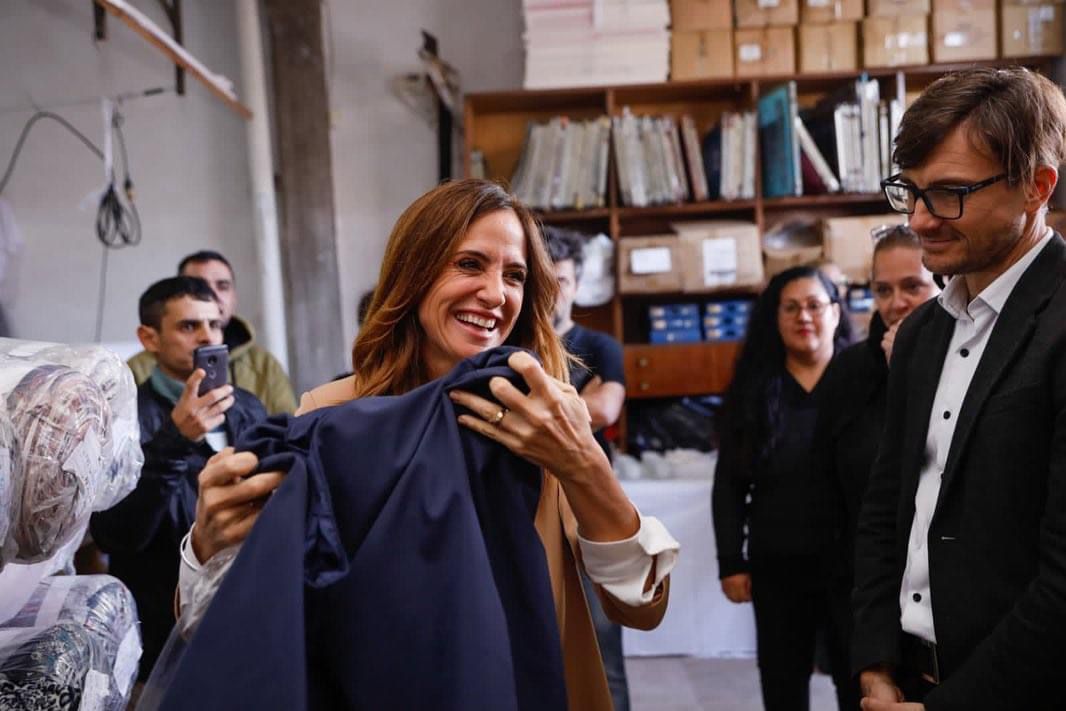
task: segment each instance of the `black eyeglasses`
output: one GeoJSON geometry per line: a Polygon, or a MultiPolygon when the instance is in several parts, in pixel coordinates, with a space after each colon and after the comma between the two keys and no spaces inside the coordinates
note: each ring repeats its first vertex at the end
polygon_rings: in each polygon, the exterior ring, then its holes
{"type": "Polygon", "coordinates": [[[939,219],[952,220],[962,218],[965,197],[1006,178],[1007,174],[1001,174],[988,179],[965,186],[938,186],[924,189],[920,189],[909,183],[900,181],[901,174],[896,174],[881,182],[881,186],[891,208],[895,211],[909,215],[914,213],[919,197],[930,213],[939,219]]]}

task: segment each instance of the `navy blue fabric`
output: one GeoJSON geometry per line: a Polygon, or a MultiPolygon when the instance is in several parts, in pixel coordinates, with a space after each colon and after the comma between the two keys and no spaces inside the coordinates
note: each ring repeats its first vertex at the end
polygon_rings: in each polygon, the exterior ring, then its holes
{"type": "Polygon", "coordinates": [[[278,416],[248,433],[237,445],[260,456],[260,470],[287,469],[289,473],[264,510],[191,641],[161,709],[423,709],[549,710],[567,708],[561,646],[544,550],[533,524],[541,487],[541,469],[459,425],[447,391],[455,387],[487,394],[487,381],[498,374],[519,385],[522,380],[505,365],[512,348],[500,348],[462,362],[451,374],[402,396],[365,398],[298,417],[278,416]]]}

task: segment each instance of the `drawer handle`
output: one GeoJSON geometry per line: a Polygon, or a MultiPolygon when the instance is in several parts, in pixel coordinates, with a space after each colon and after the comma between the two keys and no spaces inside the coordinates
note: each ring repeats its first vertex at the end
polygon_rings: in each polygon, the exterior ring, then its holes
{"type": "Polygon", "coordinates": [[[649,363],[647,356],[643,356],[638,359],[638,367],[647,367],[649,363]]]}
{"type": "Polygon", "coordinates": [[[645,391],[649,390],[650,386],[648,382],[642,381],[640,384],[640,389],[641,391],[645,391]]]}

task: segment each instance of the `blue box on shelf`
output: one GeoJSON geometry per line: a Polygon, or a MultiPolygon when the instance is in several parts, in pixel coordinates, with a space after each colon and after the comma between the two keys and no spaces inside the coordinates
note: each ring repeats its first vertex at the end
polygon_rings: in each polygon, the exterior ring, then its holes
{"type": "Polygon", "coordinates": [[[706,303],[704,311],[706,315],[725,315],[730,314],[737,315],[742,314],[746,315],[750,313],[753,307],[753,302],[749,300],[728,300],[724,301],[716,301],[706,303]]]}
{"type": "Polygon", "coordinates": [[[698,304],[692,303],[677,303],[673,304],[652,305],[648,307],[648,314],[650,319],[698,318],[700,313],[698,304]]]}
{"type": "Polygon", "coordinates": [[[693,329],[677,330],[655,330],[651,331],[649,341],[653,344],[692,343],[700,342],[702,338],[701,330],[698,327],[693,329]]]}
{"type": "Polygon", "coordinates": [[[726,327],[724,328],[713,328],[705,329],[705,335],[704,340],[707,342],[729,342],[743,340],[746,333],[744,328],[726,327]]]}
{"type": "Polygon", "coordinates": [[[742,330],[746,330],[750,316],[748,313],[735,313],[733,314],[727,314],[705,315],[703,319],[703,324],[705,329],[712,328],[738,328],[742,330]]]}
{"type": "Polygon", "coordinates": [[[691,330],[700,328],[698,318],[694,317],[686,317],[684,318],[653,318],[650,323],[650,331],[683,330],[691,330]]]}

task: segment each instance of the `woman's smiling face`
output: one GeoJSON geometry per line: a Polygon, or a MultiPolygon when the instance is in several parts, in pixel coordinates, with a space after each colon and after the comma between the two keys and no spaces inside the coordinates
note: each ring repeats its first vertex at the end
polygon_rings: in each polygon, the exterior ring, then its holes
{"type": "Polygon", "coordinates": [[[422,356],[430,377],[437,378],[447,373],[462,360],[505,343],[515,324],[522,307],[527,270],[526,236],[520,221],[513,211],[506,209],[485,215],[473,223],[418,307],[418,318],[426,336],[422,356]]]}

